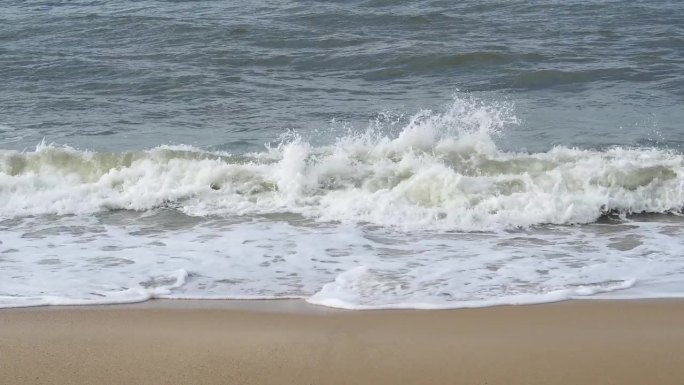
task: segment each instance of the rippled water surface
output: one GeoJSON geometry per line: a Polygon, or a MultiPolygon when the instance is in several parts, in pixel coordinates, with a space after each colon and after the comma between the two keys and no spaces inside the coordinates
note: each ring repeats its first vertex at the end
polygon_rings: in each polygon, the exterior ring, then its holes
{"type": "Polygon", "coordinates": [[[95,150],[147,148],[167,143],[187,144],[233,151],[256,150],[283,130],[293,128],[305,132],[329,127],[332,119],[362,128],[379,113],[412,114],[422,108],[439,109],[458,90],[480,94],[488,100],[512,100],[524,124],[506,134],[512,148],[543,150],[554,144],[590,146],[619,144],[636,145],[662,143],[680,149],[684,139],[681,127],[684,92],[684,5],[677,1],[543,2],[504,1],[420,1],[407,4],[396,1],[291,2],[269,1],[224,2],[206,1],[86,1],[5,1],[0,18],[0,75],[3,85],[0,101],[0,140],[5,148],[24,149],[43,139],[95,150]]]}

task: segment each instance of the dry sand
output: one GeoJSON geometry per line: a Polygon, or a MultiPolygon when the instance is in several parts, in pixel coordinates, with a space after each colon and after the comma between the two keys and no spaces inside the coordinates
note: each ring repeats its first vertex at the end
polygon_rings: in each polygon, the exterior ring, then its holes
{"type": "Polygon", "coordinates": [[[153,301],[137,306],[112,306],[0,310],[0,384],[426,384],[571,384],[575,385],[594,384],[684,384],[684,301],[654,300],[650,301],[573,301],[555,304],[441,311],[389,311],[355,312],[323,310],[295,301],[234,302],[226,301],[153,301]]]}

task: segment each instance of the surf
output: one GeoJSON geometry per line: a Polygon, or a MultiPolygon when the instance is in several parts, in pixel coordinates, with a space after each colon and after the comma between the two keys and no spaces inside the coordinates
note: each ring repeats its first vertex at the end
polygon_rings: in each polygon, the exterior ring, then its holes
{"type": "Polygon", "coordinates": [[[237,154],[209,151],[185,145],[176,146],[164,145],[147,150],[116,153],[93,152],[42,142],[32,151],[0,151],[0,217],[7,218],[51,214],[63,215],[90,214],[112,210],[146,211],[162,207],[171,208],[191,216],[235,216],[292,213],[320,222],[367,223],[410,230],[481,231],[520,228],[544,224],[562,225],[591,223],[608,214],[627,215],[638,213],[680,213],[684,204],[684,155],[668,149],[615,147],[603,149],[586,149],[557,146],[545,152],[530,153],[501,150],[496,143],[505,140],[506,131],[520,123],[509,104],[486,103],[473,97],[457,97],[441,111],[423,110],[412,116],[399,129],[377,122],[358,132],[332,133],[327,143],[319,144],[292,130],[260,152],[237,154]]]}

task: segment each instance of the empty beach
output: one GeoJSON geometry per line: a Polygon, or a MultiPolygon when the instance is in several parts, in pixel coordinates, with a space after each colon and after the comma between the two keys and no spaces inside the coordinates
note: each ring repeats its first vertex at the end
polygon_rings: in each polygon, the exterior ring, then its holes
{"type": "Polygon", "coordinates": [[[620,301],[573,301],[551,304],[434,311],[343,311],[310,306],[301,301],[152,301],[140,305],[11,309],[0,310],[0,382],[7,384],[444,384],[684,384],[684,302],[680,300],[620,301]]]}

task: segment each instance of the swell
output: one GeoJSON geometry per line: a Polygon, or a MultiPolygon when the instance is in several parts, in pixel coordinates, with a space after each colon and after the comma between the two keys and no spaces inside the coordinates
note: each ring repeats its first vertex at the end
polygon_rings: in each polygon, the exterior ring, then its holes
{"type": "MultiPolygon", "coordinates": [[[[375,67],[381,67],[377,69],[367,66],[368,60],[363,61],[364,65],[358,69],[364,71],[364,79],[369,80],[400,78],[410,74],[435,74],[453,70],[477,68],[483,66],[501,67],[515,63],[528,65],[545,61],[545,56],[534,53],[512,53],[492,51],[472,51],[455,54],[444,53],[440,54],[426,54],[422,55],[410,54],[406,56],[387,59],[383,58],[370,58],[376,62],[375,67]]],[[[359,66],[358,60],[355,66],[359,66]]]]}

